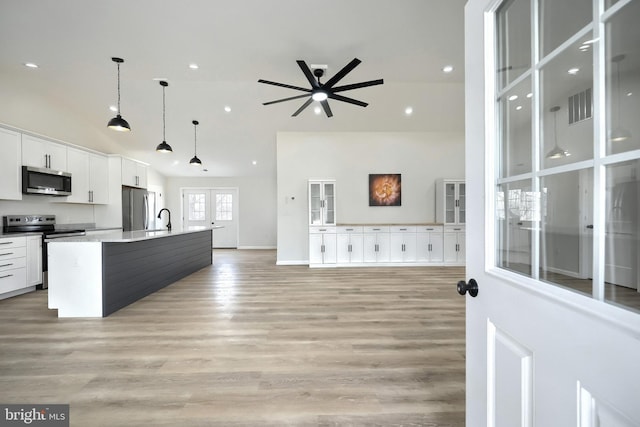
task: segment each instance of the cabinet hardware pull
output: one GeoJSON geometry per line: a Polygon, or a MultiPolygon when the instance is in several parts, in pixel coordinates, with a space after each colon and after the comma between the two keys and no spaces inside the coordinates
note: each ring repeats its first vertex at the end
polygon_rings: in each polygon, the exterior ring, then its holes
{"type": "Polygon", "coordinates": [[[0,269],[2,267],[5,267],[13,265],[13,263],[8,263],[10,264],[6,264],[0,265],[0,269]]]}
{"type": "Polygon", "coordinates": [[[6,242],[0,242],[0,245],[5,245],[14,243],[13,241],[10,241],[6,242]]]}
{"type": "Polygon", "coordinates": [[[9,274],[9,275],[0,276],[0,279],[11,277],[13,276],[13,274],[9,274]]]}
{"type": "Polygon", "coordinates": [[[4,253],[0,254],[0,256],[12,255],[14,254],[10,252],[8,253],[4,253]]]}
{"type": "Polygon", "coordinates": [[[353,231],[353,229],[351,228],[347,228],[346,231],[353,231]]]}
{"type": "Polygon", "coordinates": [[[400,231],[405,231],[408,229],[404,228],[400,228],[400,231]]]}
{"type": "Polygon", "coordinates": [[[374,231],[379,231],[382,229],[378,228],[373,228],[374,231]]]}

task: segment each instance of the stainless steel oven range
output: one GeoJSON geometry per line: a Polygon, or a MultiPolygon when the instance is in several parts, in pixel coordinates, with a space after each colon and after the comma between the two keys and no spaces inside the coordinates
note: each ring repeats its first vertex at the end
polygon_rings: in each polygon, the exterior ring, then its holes
{"type": "Polygon", "coordinates": [[[73,229],[56,228],[55,215],[8,215],[3,217],[3,233],[7,234],[12,233],[41,233],[43,238],[42,251],[43,281],[41,288],[45,289],[48,288],[48,267],[47,240],[65,237],[85,235],[85,230],[73,229]]]}

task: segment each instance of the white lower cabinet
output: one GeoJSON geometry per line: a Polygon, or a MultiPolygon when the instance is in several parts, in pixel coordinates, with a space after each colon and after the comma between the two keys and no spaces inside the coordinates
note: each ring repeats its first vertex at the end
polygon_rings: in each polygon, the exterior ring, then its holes
{"type": "Polygon", "coordinates": [[[372,263],[389,262],[390,256],[390,247],[389,226],[365,226],[363,229],[363,243],[364,247],[363,252],[363,262],[368,263],[372,263]]]}
{"type": "Polygon", "coordinates": [[[336,227],[310,227],[309,232],[309,266],[313,265],[336,264],[337,257],[336,248],[336,227]]]}
{"type": "Polygon", "coordinates": [[[445,226],[444,231],[444,261],[445,265],[464,265],[466,256],[465,245],[465,226],[445,226]]]}
{"type": "Polygon", "coordinates": [[[363,263],[363,240],[362,227],[355,226],[353,227],[336,227],[337,255],[337,264],[359,263],[363,263]]]}
{"type": "Polygon", "coordinates": [[[392,226],[390,229],[390,262],[416,262],[416,227],[410,226],[392,226]]]}
{"type": "Polygon", "coordinates": [[[2,148],[2,156],[0,156],[0,199],[11,200],[22,200],[21,183],[21,134],[4,128],[0,128],[0,145],[2,148]]]}
{"type": "Polygon", "coordinates": [[[26,281],[27,286],[33,286],[41,284],[43,279],[42,238],[40,235],[26,236],[26,281]]]}
{"type": "Polygon", "coordinates": [[[416,254],[416,261],[423,263],[444,263],[443,238],[443,226],[421,226],[417,228],[416,239],[417,243],[416,254]]]}
{"type": "Polygon", "coordinates": [[[27,273],[26,269],[27,259],[26,237],[14,237],[0,238],[0,299],[19,294],[21,290],[27,288],[27,273]]]}

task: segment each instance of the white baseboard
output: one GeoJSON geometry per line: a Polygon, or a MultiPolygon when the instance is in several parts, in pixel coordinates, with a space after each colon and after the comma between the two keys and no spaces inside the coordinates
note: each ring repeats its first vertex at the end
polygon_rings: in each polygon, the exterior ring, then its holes
{"type": "Polygon", "coordinates": [[[282,266],[291,265],[289,266],[298,265],[307,265],[309,264],[308,261],[304,260],[292,261],[289,260],[285,261],[278,261],[277,260],[276,265],[284,265],[282,266]]]}
{"type": "Polygon", "coordinates": [[[580,279],[581,277],[579,273],[571,271],[553,267],[547,267],[547,271],[559,274],[561,274],[566,276],[580,279]]]}
{"type": "Polygon", "coordinates": [[[278,247],[274,246],[238,246],[237,250],[238,249],[247,250],[274,250],[278,247]]]}

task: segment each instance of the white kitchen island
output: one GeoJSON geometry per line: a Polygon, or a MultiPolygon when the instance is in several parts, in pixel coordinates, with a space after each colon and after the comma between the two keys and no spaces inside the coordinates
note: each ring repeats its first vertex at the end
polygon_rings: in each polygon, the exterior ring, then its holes
{"type": "Polygon", "coordinates": [[[48,292],[48,308],[58,310],[58,317],[105,317],[116,311],[205,267],[212,264],[212,229],[217,227],[193,227],[182,231],[115,231],[76,237],[54,239],[48,242],[49,287],[48,292]]]}

